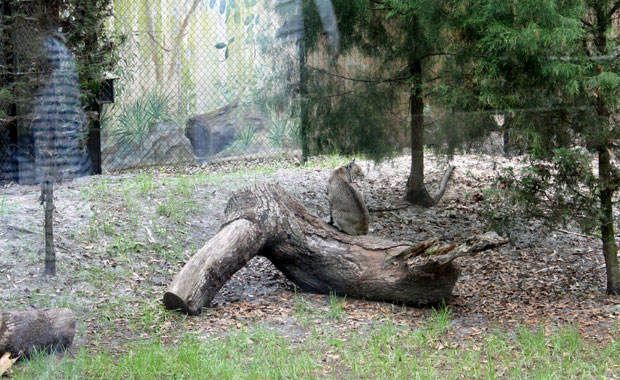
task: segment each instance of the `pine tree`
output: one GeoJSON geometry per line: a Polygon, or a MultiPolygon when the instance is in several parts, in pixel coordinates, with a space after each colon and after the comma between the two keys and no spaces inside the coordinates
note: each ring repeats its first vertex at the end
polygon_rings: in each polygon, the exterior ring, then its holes
{"type": "MultiPolygon", "coordinates": [[[[437,203],[443,192],[433,197],[427,191],[424,185],[424,108],[437,78],[434,69],[443,53],[443,47],[449,43],[443,30],[447,24],[443,20],[445,2],[426,0],[395,1],[391,0],[334,0],[333,4],[340,32],[340,55],[354,54],[368,62],[355,76],[342,74],[335,65],[323,69],[307,65],[309,85],[308,92],[311,149],[313,153],[337,151],[347,153],[362,153],[378,160],[394,152],[390,136],[403,122],[399,120],[403,95],[410,115],[407,122],[411,138],[412,165],[407,185],[406,199],[412,203],[425,206],[431,206],[437,203]]],[[[304,7],[305,46],[311,52],[321,47],[322,26],[313,3],[306,1],[304,7]]]]}
{"type": "Polygon", "coordinates": [[[465,86],[444,86],[443,98],[455,110],[494,110],[510,116],[510,128],[528,141],[532,163],[513,190],[528,206],[529,210],[552,219],[560,218],[579,221],[584,228],[599,227],[607,271],[607,293],[620,295],[620,275],[614,229],[613,202],[620,185],[620,171],[614,158],[618,152],[619,131],[616,118],[620,105],[620,67],[618,57],[618,22],[620,1],[602,0],[520,0],[512,3],[499,0],[454,1],[454,29],[463,49],[457,60],[465,86]],[[598,159],[597,174],[593,169],[592,158],[598,159]]]}

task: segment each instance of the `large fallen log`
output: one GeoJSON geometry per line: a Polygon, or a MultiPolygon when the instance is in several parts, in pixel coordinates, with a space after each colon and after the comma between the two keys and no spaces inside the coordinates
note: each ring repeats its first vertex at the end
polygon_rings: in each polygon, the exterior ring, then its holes
{"type": "Polygon", "coordinates": [[[419,306],[433,304],[450,297],[460,271],[453,261],[459,257],[468,256],[504,243],[496,234],[488,234],[476,239],[469,239],[457,245],[441,244],[437,239],[415,244],[408,242],[395,242],[371,236],[350,236],[342,233],[319,218],[278,185],[256,185],[232,194],[225,211],[226,219],[218,233],[201,248],[175,277],[162,298],[166,309],[180,309],[190,314],[197,314],[210,303],[218,291],[232,275],[256,255],[261,255],[267,258],[297,286],[306,291],[321,293],[333,292],[340,295],[419,306]]]}
{"type": "Polygon", "coordinates": [[[50,309],[16,312],[0,312],[0,354],[10,352],[13,356],[22,355],[29,356],[36,351],[59,351],[69,348],[73,341],[75,333],[75,319],[71,310],[64,308],[59,309],[50,309]]]}

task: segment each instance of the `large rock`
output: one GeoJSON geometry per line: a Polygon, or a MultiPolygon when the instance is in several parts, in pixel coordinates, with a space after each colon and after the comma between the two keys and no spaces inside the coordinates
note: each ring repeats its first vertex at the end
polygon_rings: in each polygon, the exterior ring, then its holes
{"type": "Polygon", "coordinates": [[[167,122],[162,122],[151,125],[149,132],[143,144],[143,162],[148,165],[171,164],[182,162],[192,162],[196,159],[193,153],[191,143],[188,138],[184,135],[182,130],[175,122],[169,121],[167,122]]]}
{"type": "Polygon", "coordinates": [[[269,116],[264,113],[255,105],[239,105],[237,101],[226,106],[205,114],[195,116],[188,121],[185,133],[191,142],[194,153],[200,160],[214,155],[226,149],[234,140],[237,133],[248,126],[252,128],[257,132],[264,130],[269,121],[269,116]]]}
{"type": "Polygon", "coordinates": [[[126,144],[117,143],[105,144],[103,151],[103,165],[106,170],[117,170],[139,166],[148,166],[168,164],[174,164],[184,162],[192,162],[196,161],[190,141],[184,134],[181,128],[173,121],[154,123],[150,126],[148,135],[144,139],[138,146],[133,146],[126,144]]]}

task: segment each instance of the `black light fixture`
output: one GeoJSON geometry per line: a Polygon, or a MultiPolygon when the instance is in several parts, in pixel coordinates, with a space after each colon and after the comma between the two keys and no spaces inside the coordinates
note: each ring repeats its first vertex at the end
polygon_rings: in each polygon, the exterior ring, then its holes
{"type": "Polygon", "coordinates": [[[97,100],[99,104],[107,104],[114,103],[114,81],[119,78],[105,78],[101,83],[97,100]]]}

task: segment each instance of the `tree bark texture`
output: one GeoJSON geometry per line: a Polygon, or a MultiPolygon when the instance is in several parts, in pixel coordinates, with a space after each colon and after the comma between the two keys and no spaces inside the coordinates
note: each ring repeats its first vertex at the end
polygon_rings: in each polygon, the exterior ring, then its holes
{"type": "Polygon", "coordinates": [[[29,356],[34,352],[43,350],[57,351],[69,348],[73,341],[75,333],[75,321],[73,313],[69,309],[63,308],[61,309],[51,309],[17,312],[6,312],[0,313],[0,353],[11,352],[12,356],[22,355],[29,356]]]}
{"type": "Polygon", "coordinates": [[[440,187],[437,193],[433,197],[429,194],[425,186],[424,179],[424,99],[422,89],[422,77],[423,73],[421,60],[411,57],[409,64],[409,74],[413,81],[412,88],[410,94],[410,107],[411,119],[410,123],[411,145],[411,165],[410,174],[408,180],[405,198],[409,203],[426,207],[431,207],[437,204],[443,195],[447,186],[447,182],[454,168],[453,166],[449,166],[445,173],[440,187]]]}
{"type": "Polygon", "coordinates": [[[435,200],[430,195],[427,191],[424,184],[424,101],[421,88],[422,66],[422,62],[414,58],[410,58],[409,67],[409,74],[414,82],[410,94],[410,107],[411,119],[410,123],[411,143],[411,167],[407,185],[406,200],[416,205],[430,207],[436,204],[435,200]]]}
{"type": "Polygon", "coordinates": [[[600,204],[601,238],[603,245],[603,252],[606,266],[607,288],[607,293],[610,294],[620,295],[620,272],[617,247],[615,238],[613,208],[613,190],[610,185],[611,181],[611,168],[610,155],[608,149],[603,149],[599,151],[599,179],[601,187],[600,194],[600,204]]]}
{"type": "Polygon", "coordinates": [[[450,297],[459,273],[458,267],[452,261],[458,257],[467,256],[505,243],[495,235],[481,239],[464,241],[459,246],[442,244],[435,240],[415,244],[408,242],[395,242],[371,236],[351,236],[342,233],[313,214],[279,185],[256,185],[233,194],[226,208],[226,220],[219,232],[198,251],[175,277],[164,295],[163,301],[166,309],[180,309],[190,314],[197,314],[212,301],[217,292],[232,275],[256,255],[262,255],[268,259],[299,288],[310,292],[325,293],[333,292],[340,295],[412,305],[433,304],[450,297]]]}

